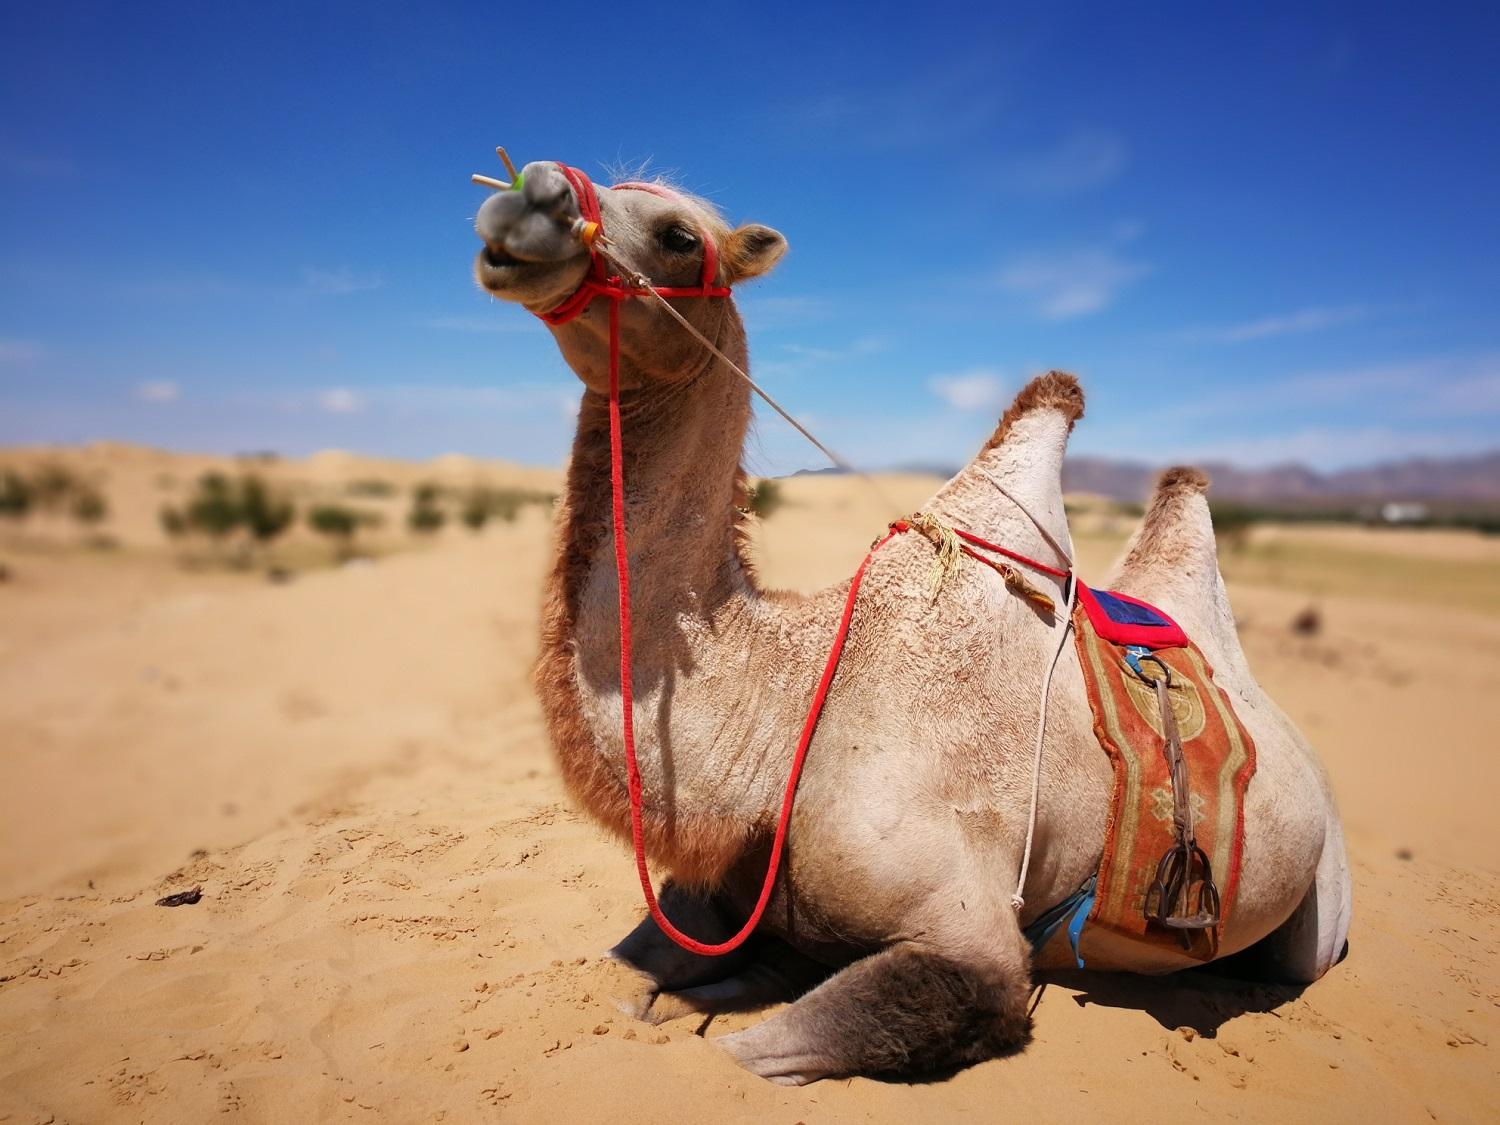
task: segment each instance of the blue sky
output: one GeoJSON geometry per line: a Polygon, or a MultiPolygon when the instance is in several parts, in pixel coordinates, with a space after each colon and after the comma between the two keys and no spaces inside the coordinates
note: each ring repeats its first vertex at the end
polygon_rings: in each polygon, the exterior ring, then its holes
{"type": "MultiPolygon", "coordinates": [[[[1500,9],[1487,5],[1369,3],[1335,5],[1022,5],[712,3],[697,14],[680,5],[322,4],[7,4],[0,18],[0,443],[124,439],[186,449],[301,453],[332,446],[417,458],[453,451],[555,465],[565,456],[578,389],[540,324],[478,292],[469,277],[473,215],[485,195],[468,174],[498,171],[497,142],[520,160],[562,159],[595,173],[648,159],[740,220],[776,225],[793,247],[778,271],[742,291],[755,374],[832,446],[862,465],[962,463],[1027,376],[1049,366],[1078,372],[1090,396],[1074,452],[1144,459],[1300,460],[1324,467],[1500,447],[1500,85],[1500,9]]],[[[757,426],[750,465],[772,473],[820,463],[774,416],[757,426]]]]}

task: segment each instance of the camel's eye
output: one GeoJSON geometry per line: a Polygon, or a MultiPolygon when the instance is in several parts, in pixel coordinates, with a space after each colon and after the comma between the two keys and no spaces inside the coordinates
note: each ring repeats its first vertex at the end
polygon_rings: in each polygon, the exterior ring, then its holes
{"type": "Polygon", "coordinates": [[[687,253],[693,251],[698,245],[698,238],[682,228],[674,226],[665,229],[658,235],[658,239],[662,246],[674,253],[687,253]]]}

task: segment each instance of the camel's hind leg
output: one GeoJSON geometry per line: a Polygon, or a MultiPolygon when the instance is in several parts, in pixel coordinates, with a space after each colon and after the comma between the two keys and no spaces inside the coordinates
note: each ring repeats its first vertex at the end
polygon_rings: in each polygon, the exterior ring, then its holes
{"type": "Polygon", "coordinates": [[[918,1074],[982,1061],[1019,1046],[1028,1036],[1029,973],[1022,967],[1017,971],[963,964],[911,943],[899,943],[845,968],[784,1011],[754,1027],[717,1040],[745,1068],[782,1085],[799,1085],[829,1076],[851,1074],[918,1074]]]}
{"type": "Polygon", "coordinates": [[[1342,828],[1336,819],[1330,819],[1324,848],[1313,883],[1292,915],[1270,934],[1247,949],[1226,960],[1225,970],[1234,976],[1280,984],[1309,984],[1319,979],[1347,954],[1352,902],[1352,880],[1342,828]]]}

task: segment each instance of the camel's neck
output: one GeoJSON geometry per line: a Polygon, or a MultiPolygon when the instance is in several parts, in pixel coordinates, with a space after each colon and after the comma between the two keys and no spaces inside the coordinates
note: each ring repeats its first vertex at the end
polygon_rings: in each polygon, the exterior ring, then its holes
{"type": "MultiPolygon", "coordinates": [[[[813,683],[816,674],[799,675],[801,665],[822,659],[810,649],[823,640],[816,626],[805,630],[809,651],[788,652],[772,638],[783,615],[802,604],[779,596],[773,605],[761,599],[741,558],[735,503],[741,483],[739,461],[750,414],[747,385],[717,362],[686,383],[656,386],[624,367],[621,383],[646,388],[621,394],[628,555],[630,564],[636,745],[646,791],[648,852],[686,877],[721,871],[771,806],[785,771],[761,768],[768,753],[784,764],[786,733],[801,718],[783,714],[803,702],[759,687],[768,673],[754,663],[776,653],[771,680],[813,683]]],[[[537,681],[565,778],[580,803],[607,825],[622,831],[628,822],[623,785],[617,591],[611,513],[608,400],[591,390],[583,399],[559,526],[558,556],[544,607],[542,650],[537,681]]],[[[744,364],[745,340],[738,317],[730,310],[716,344],[737,363],[744,364]]]]}

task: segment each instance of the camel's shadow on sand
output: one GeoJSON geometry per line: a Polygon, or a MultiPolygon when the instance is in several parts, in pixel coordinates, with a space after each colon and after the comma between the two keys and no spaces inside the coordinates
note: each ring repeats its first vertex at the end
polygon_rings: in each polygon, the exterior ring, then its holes
{"type": "Polygon", "coordinates": [[[1301,995],[1305,986],[1266,983],[1235,978],[1231,965],[1213,966],[1153,977],[1122,973],[1058,970],[1039,973],[1034,1008],[1050,983],[1076,992],[1071,1000],[1082,1008],[1092,1005],[1134,1009],[1146,1013],[1166,1029],[1189,1028],[1204,1038],[1215,1038],[1221,1025],[1248,1013],[1272,1012],[1301,995]]]}

